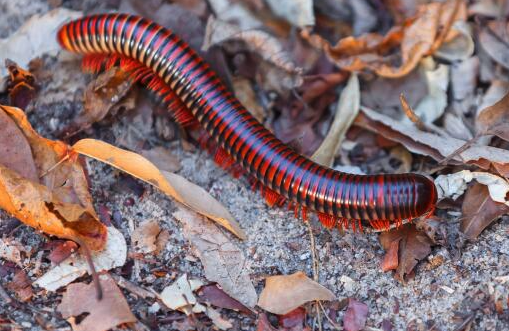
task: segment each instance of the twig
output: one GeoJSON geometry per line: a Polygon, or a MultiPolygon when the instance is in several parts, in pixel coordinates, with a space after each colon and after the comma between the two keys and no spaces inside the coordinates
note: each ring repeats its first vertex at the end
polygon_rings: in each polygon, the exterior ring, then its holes
{"type": "Polygon", "coordinates": [[[117,285],[125,289],[139,297],[144,299],[149,298],[156,298],[155,294],[127,280],[121,276],[115,274],[111,274],[112,278],[116,281],[117,285]]]}
{"type": "Polygon", "coordinates": [[[321,301],[317,301],[321,309],[324,314],[324,315],[329,322],[334,328],[338,330],[342,330],[342,328],[331,319],[326,312],[324,307],[321,301]]]}
{"type": "Polygon", "coordinates": [[[42,173],[39,177],[40,179],[47,175],[48,173],[52,171],[61,164],[70,158],[70,154],[68,152],[64,157],[55,164],[52,166],[47,170],[42,173]]]}
{"type": "Polygon", "coordinates": [[[462,153],[473,145],[479,138],[483,136],[483,134],[476,134],[474,137],[467,141],[461,146],[446,157],[437,163],[440,165],[444,165],[448,163],[449,161],[462,153]]]}
{"type": "MultiPolygon", "coordinates": [[[[315,241],[311,225],[309,221],[305,223],[307,224],[307,225],[310,238],[310,241],[312,261],[313,279],[317,282],[318,282],[319,274],[319,269],[318,260],[316,256],[316,250],[315,241]]],[[[316,312],[316,318],[318,325],[318,330],[322,331],[321,314],[319,307],[320,300],[316,300],[314,304],[316,312]]]]}
{"type": "Polygon", "coordinates": [[[92,280],[95,285],[96,293],[96,298],[98,301],[102,300],[103,294],[102,287],[100,283],[99,277],[96,271],[94,263],[92,257],[91,253],[87,245],[81,239],[77,238],[73,238],[73,240],[77,242],[80,246],[80,248],[82,248],[85,258],[90,269],[90,273],[92,277],[92,280]]]}

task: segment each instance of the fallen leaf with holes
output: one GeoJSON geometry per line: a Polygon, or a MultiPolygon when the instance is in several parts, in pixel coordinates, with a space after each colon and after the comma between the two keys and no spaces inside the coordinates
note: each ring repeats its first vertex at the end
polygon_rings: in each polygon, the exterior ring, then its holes
{"type": "Polygon", "coordinates": [[[509,206],[505,204],[493,201],[490,195],[488,188],[481,184],[477,183],[467,189],[462,207],[462,218],[460,224],[460,230],[466,238],[472,240],[478,237],[481,232],[494,221],[503,215],[509,213],[509,206]]]}
{"type": "Polygon", "coordinates": [[[99,250],[103,248],[106,242],[106,228],[99,220],[95,212],[84,171],[76,154],[71,152],[70,147],[59,141],[53,141],[39,136],[31,126],[23,112],[17,108],[5,106],[0,106],[0,119],[3,129],[0,135],[5,135],[0,146],[0,207],[14,216],[24,223],[46,233],[60,237],[81,242],[87,245],[91,250],[99,250]]]}
{"type": "MultiPolygon", "coordinates": [[[[74,254],[55,266],[33,283],[49,291],[55,291],[89,272],[89,265],[82,254],[74,254]]],[[[108,227],[108,240],[105,248],[101,251],[91,253],[94,265],[97,272],[110,269],[124,265],[127,257],[127,244],[121,232],[113,227],[108,227]]]]}
{"type": "Polygon", "coordinates": [[[332,167],[335,157],[339,151],[342,142],[348,129],[349,129],[359,111],[360,101],[360,93],[359,82],[356,74],[353,73],[341,94],[338,102],[334,119],[328,132],[320,146],[310,158],[318,163],[328,167],[332,167]]]}
{"type": "Polygon", "coordinates": [[[423,259],[431,253],[431,241],[424,233],[420,232],[416,229],[414,224],[406,224],[398,228],[381,234],[379,238],[381,244],[385,251],[389,251],[394,241],[399,242],[398,253],[398,264],[391,267],[396,268],[396,277],[399,281],[404,282],[406,278],[413,270],[419,261],[423,259]]]}
{"type": "Polygon", "coordinates": [[[352,37],[347,37],[338,41],[336,45],[332,46],[324,39],[317,35],[311,35],[307,29],[300,34],[315,47],[324,51],[332,62],[344,70],[357,71],[367,68],[374,70],[379,76],[391,78],[400,78],[410,73],[424,56],[433,54],[445,40],[449,42],[460,34],[456,31],[450,29],[454,22],[466,20],[466,5],[461,1],[455,0],[442,3],[434,2],[420,6],[415,17],[407,20],[403,25],[394,27],[384,36],[373,33],[363,35],[358,38],[352,37]],[[394,65],[381,56],[387,54],[396,47],[400,48],[400,65],[394,65]]]}
{"type": "Polygon", "coordinates": [[[487,52],[490,57],[499,64],[509,70],[509,23],[506,21],[498,20],[494,20],[482,25],[479,35],[479,43],[483,49],[487,52]]]}
{"type": "Polygon", "coordinates": [[[233,233],[241,239],[245,239],[246,236],[241,228],[227,209],[202,188],[173,173],[161,171],[145,158],[138,154],[118,148],[102,141],[91,139],[83,139],[74,144],[72,148],[76,152],[98,160],[117,168],[158,188],[169,196],[199,213],[213,220],[233,233]]]}
{"type": "Polygon", "coordinates": [[[210,285],[203,286],[200,290],[198,294],[198,299],[200,303],[204,304],[208,304],[212,305],[216,307],[223,308],[240,311],[246,313],[252,312],[245,306],[237,300],[236,300],[231,297],[216,285],[214,284],[210,285]]]}
{"type": "Polygon", "coordinates": [[[37,85],[34,76],[28,71],[20,67],[14,62],[6,58],[6,66],[9,72],[9,77],[7,83],[7,90],[9,98],[9,104],[12,106],[17,107],[25,110],[27,106],[32,100],[35,97],[37,85]]]}
{"type": "Polygon", "coordinates": [[[358,301],[352,298],[348,298],[348,305],[347,309],[343,318],[343,324],[344,330],[349,331],[358,331],[363,330],[366,324],[367,317],[368,313],[368,306],[364,303],[358,301]]]}
{"type": "MultiPolygon", "coordinates": [[[[354,124],[361,127],[378,134],[392,141],[400,143],[412,153],[429,156],[438,161],[442,160],[464,145],[466,141],[461,140],[451,137],[446,137],[433,133],[419,130],[415,125],[396,120],[386,115],[378,113],[366,107],[361,106],[361,111],[354,124]]],[[[509,163],[509,151],[499,148],[488,146],[472,145],[464,151],[450,160],[449,164],[465,163],[474,164],[484,169],[489,169],[490,165],[498,166],[502,166],[509,163]]]]}
{"type": "Polygon", "coordinates": [[[181,208],[172,215],[182,223],[184,229],[183,234],[192,245],[195,253],[200,259],[203,265],[206,278],[210,281],[218,283],[226,293],[246,306],[252,308],[256,304],[257,298],[257,294],[249,276],[249,265],[241,250],[214,224],[209,222],[203,217],[188,209],[181,208]]]}
{"type": "Polygon", "coordinates": [[[487,135],[491,134],[499,137],[504,140],[509,141],[509,93],[506,93],[499,101],[492,105],[488,107],[481,110],[478,114],[476,121],[476,127],[478,134],[487,135]]]}
{"type": "Polygon", "coordinates": [[[186,273],[181,276],[174,283],[164,288],[159,297],[165,305],[169,308],[173,310],[180,310],[186,313],[186,314],[190,314],[194,306],[197,302],[196,298],[193,292],[203,286],[202,282],[198,280],[189,280],[186,273]]]}
{"type": "MultiPolygon", "coordinates": [[[[82,15],[81,12],[74,11],[64,8],[57,8],[43,15],[36,14],[26,21],[15,33],[4,39],[0,39],[0,59],[15,59],[18,64],[22,67],[27,67],[30,61],[45,54],[56,55],[61,49],[57,41],[55,34],[59,27],[65,22],[76,19],[82,15]]],[[[0,77],[6,76],[8,71],[4,68],[0,66],[0,77]]]]}
{"type": "Polygon", "coordinates": [[[21,270],[17,271],[14,276],[11,282],[7,283],[7,288],[15,292],[17,297],[23,302],[30,301],[33,295],[32,283],[25,271],[21,269],[21,270]]]}
{"type": "Polygon", "coordinates": [[[102,299],[98,301],[94,288],[94,284],[78,283],[69,285],[66,290],[62,298],[62,302],[58,305],[57,310],[71,324],[73,331],[103,331],[111,329],[121,324],[128,323],[135,323],[137,320],[131,311],[127,302],[124,296],[110,275],[106,274],[101,274],[99,278],[103,293],[102,299]],[[78,316],[86,314],[84,318],[78,320],[78,316]]]}
{"type": "Polygon", "coordinates": [[[84,103],[83,110],[73,121],[69,126],[62,130],[65,135],[73,135],[80,131],[89,127],[94,123],[101,121],[108,115],[114,115],[118,110],[122,109],[129,110],[135,108],[135,98],[133,93],[128,93],[132,91],[133,81],[129,77],[129,73],[120,69],[119,67],[113,67],[108,70],[100,74],[93,80],[89,83],[84,92],[84,103]]]}
{"type": "Polygon", "coordinates": [[[150,220],[145,222],[144,222],[134,230],[131,236],[131,240],[135,250],[144,253],[151,253],[157,250],[157,238],[161,231],[161,229],[157,221],[150,220]]]}
{"type": "Polygon", "coordinates": [[[467,187],[467,184],[474,180],[481,184],[482,184],[488,187],[490,198],[496,202],[503,203],[509,206],[509,201],[507,198],[509,191],[509,183],[504,178],[485,172],[474,172],[467,170],[463,170],[458,172],[446,175],[439,175],[435,180],[435,184],[439,198],[449,198],[456,199],[463,194],[467,187]]]}
{"type": "Polygon", "coordinates": [[[304,273],[299,271],[291,275],[282,275],[267,277],[265,287],[260,295],[258,306],[267,311],[279,315],[283,315],[295,309],[308,302],[318,300],[326,300],[328,301],[336,299],[334,295],[331,291],[307,277],[304,273]]]}

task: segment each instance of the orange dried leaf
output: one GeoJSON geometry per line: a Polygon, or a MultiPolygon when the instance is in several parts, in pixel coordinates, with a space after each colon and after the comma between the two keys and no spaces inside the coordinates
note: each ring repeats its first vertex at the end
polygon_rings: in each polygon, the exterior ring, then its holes
{"type": "Polygon", "coordinates": [[[267,278],[265,287],[260,295],[258,305],[265,310],[275,314],[282,315],[286,314],[295,309],[308,302],[318,300],[334,300],[335,296],[332,292],[323,286],[307,277],[303,272],[297,272],[291,275],[284,275],[272,276],[267,278]]]}
{"type": "Polygon", "coordinates": [[[417,230],[414,224],[407,224],[397,229],[382,233],[379,238],[382,246],[385,250],[390,250],[395,241],[399,242],[399,257],[398,266],[396,272],[396,278],[403,282],[406,276],[410,274],[419,261],[423,259],[431,253],[431,240],[423,233],[417,230]]]}
{"type": "Polygon", "coordinates": [[[504,140],[509,141],[509,92],[504,97],[494,104],[480,111],[476,123],[477,129],[480,134],[493,134],[504,140]]]}
{"type": "MultiPolygon", "coordinates": [[[[5,106],[0,106],[0,111],[3,115],[6,125],[5,129],[15,133],[14,140],[23,146],[24,156],[13,157],[17,162],[7,162],[12,157],[8,154],[9,148],[0,148],[2,152],[0,163],[0,207],[26,224],[51,235],[85,243],[91,250],[99,250],[103,248],[106,242],[107,232],[105,227],[99,220],[95,212],[84,172],[77,158],[64,143],[43,138],[34,131],[23,112],[17,108],[5,106]],[[25,160],[26,164],[21,164],[18,160],[25,160]],[[15,130],[12,126],[16,126],[20,130],[15,130]]],[[[11,138],[3,143],[11,143],[11,138]]]]}
{"type": "Polygon", "coordinates": [[[132,175],[158,188],[166,194],[197,212],[213,220],[227,229],[240,238],[245,240],[246,236],[241,228],[227,209],[202,188],[173,173],[161,171],[149,161],[140,155],[111,145],[101,141],[92,139],[82,139],[72,147],[75,152],[88,156],[108,164],[132,175]]]}

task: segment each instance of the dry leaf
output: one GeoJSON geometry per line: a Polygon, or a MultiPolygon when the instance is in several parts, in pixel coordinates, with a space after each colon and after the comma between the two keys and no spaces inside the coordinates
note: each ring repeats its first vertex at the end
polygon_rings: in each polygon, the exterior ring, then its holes
{"type": "Polygon", "coordinates": [[[485,172],[472,172],[468,170],[465,170],[447,175],[440,175],[435,180],[435,185],[437,189],[439,199],[444,198],[451,198],[455,200],[464,193],[467,187],[467,183],[468,183],[475,179],[478,182],[488,187],[489,193],[492,199],[497,202],[506,204],[509,207],[509,202],[506,198],[509,191],[509,183],[504,178],[485,172]]]}
{"type": "Polygon", "coordinates": [[[342,92],[339,99],[335,115],[329,131],[320,146],[310,158],[318,163],[328,167],[332,167],[334,159],[339,150],[346,133],[353,122],[359,111],[360,101],[360,95],[359,82],[356,74],[353,72],[346,86],[342,92]]]}
{"type": "Polygon", "coordinates": [[[430,124],[442,116],[448,103],[447,100],[447,94],[449,79],[449,66],[441,64],[437,65],[431,57],[427,57],[422,59],[420,67],[423,69],[426,80],[428,90],[428,94],[422,99],[414,109],[416,115],[425,123],[430,124]]]}
{"type": "Polygon", "coordinates": [[[368,306],[365,304],[352,298],[348,298],[348,306],[343,319],[343,326],[345,331],[359,331],[364,329],[366,323],[368,312],[368,306]]]}
{"type": "Polygon", "coordinates": [[[49,255],[48,254],[48,259],[54,264],[58,264],[68,258],[72,253],[77,252],[78,246],[75,242],[71,241],[56,240],[51,242],[51,251],[49,255]]]}
{"type": "Polygon", "coordinates": [[[151,253],[157,250],[157,244],[156,246],[158,236],[162,230],[157,222],[157,221],[147,221],[143,223],[132,232],[131,239],[132,243],[135,249],[143,253],[151,253]]]}
{"type": "Polygon", "coordinates": [[[480,111],[477,118],[476,123],[476,127],[479,134],[492,134],[496,135],[502,139],[509,141],[509,91],[505,96],[494,104],[480,111]]]}
{"type": "Polygon", "coordinates": [[[266,314],[262,312],[262,313],[259,314],[258,322],[257,323],[257,327],[256,331],[278,331],[277,329],[273,327],[268,319],[267,314],[266,314]]]}
{"type": "MultiPolygon", "coordinates": [[[[13,59],[22,67],[27,67],[30,61],[45,54],[55,55],[59,52],[61,48],[58,44],[55,34],[59,27],[65,22],[78,18],[83,14],[61,7],[53,10],[43,15],[37,14],[30,17],[17,31],[7,38],[0,40],[0,63],[4,63],[5,59],[13,59]]],[[[8,71],[4,68],[0,66],[0,77],[6,76],[8,71]]]]}
{"type": "Polygon", "coordinates": [[[284,315],[279,315],[278,317],[280,329],[283,328],[284,331],[303,331],[306,318],[306,308],[300,307],[295,309],[284,315]]]}
{"type": "Polygon", "coordinates": [[[472,30],[470,26],[467,22],[462,20],[463,21],[455,21],[451,29],[454,31],[458,32],[458,36],[450,41],[448,42],[444,42],[440,47],[433,55],[437,57],[446,60],[450,62],[459,61],[468,59],[474,52],[475,48],[475,44],[472,35],[472,30]]]}
{"type": "Polygon", "coordinates": [[[331,291],[314,281],[308,278],[304,273],[299,271],[291,275],[282,275],[267,277],[265,287],[260,295],[258,306],[267,311],[279,315],[283,315],[310,301],[321,300],[334,300],[335,296],[331,291]]]}
{"type": "Polygon", "coordinates": [[[35,81],[35,77],[29,72],[20,67],[14,62],[6,58],[6,66],[9,72],[9,77],[7,83],[7,91],[9,95],[9,105],[20,108],[25,109],[35,96],[36,92],[37,85],[35,81]]]}
{"type": "Polygon", "coordinates": [[[22,265],[21,257],[21,253],[24,249],[22,244],[15,241],[0,238],[0,258],[12,262],[21,267],[22,265]]]}
{"type": "Polygon", "coordinates": [[[396,78],[403,77],[412,71],[423,57],[434,53],[444,41],[449,42],[460,35],[457,31],[449,29],[454,22],[460,20],[466,20],[466,6],[464,2],[459,0],[453,0],[442,3],[434,2],[426,4],[420,6],[415,18],[409,20],[401,26],[395,26],[384,36],[373,33],[363,35],[358,38],[349,37],[339,40],[335,46],[331,46],[326,40],[316,35],[310,35],[308,31],[304,30],[301,35],[315,47],[324,50],[328,57],[340,68],[351,71],[357,71],[367,68],[374,70],[381,77],[396,78]],[[394,65],[381,56],[387,53],[396,46],[400,46],[401,54],[401,65],[394,65]]]}
{"type": "Polygon", "coordinates": [[[242,30],[258,28],[262,26],[262,22],[257,18],[248,10],[245,7],[242,3],[236,1],[226,0],[209,0],[208,2],[211,7],[213,11],[217,16],[217,18],[223,21],[238,25],[242,30]]]}
{"type": "Polygon", "coordinates": [[[311,26],[315,24],[315,19],[313,9],[313,0],[267,0],[267,2],[273,12],[277,15],[282,17],[293,25],[299,27],[311,26]]]}
{"type": "Polygon", "coordinates": [[[381,264],[381,268],[383,272],[384,272],[397,269],[399,262],[398,254],[399,250],[399,243],[401,238],[392,241],[387,249],[385,255],[381,264]]]}
{"type": "Polygon", "coordinates": [[[462,213],[463,214],[460,225],[460,231],[464,234],[467,239],[473,240],[488,226],[495,220],[501,216],[509,212],[509,207],[505,204],[493,201],[486,186],[476,183],[468,189],[463,202],[462,213]]]}
{"type": "Polygon", "coordinates": [[[479,58],[480,57],[474,56],[473,57],[452,65],[451,70],[451,77],[452,93],[455,100],[462,100],[474,94],[475,90],[477,86],[477,81],[479,73],[479,67],[480,63],[479,58]]]}
{"type": "Polygon", "coordinates": [[[33,291],[31,282],[25,271],[21,269],[16,272],[11,282],[7,283],[7,288],[15,292],[18,298],[23,302],[30,301],[33,295],[33,291]]]}
{"type": "MultiPolygon", "coordinates": [[[[290,55],[285,51],[283,46],[277,38],[261,30],[243,30],[237,26],[215,19],[211,16],[208,20],[204,42],[201,49],[205,51],[213,46],[222,44],[228,41],[242,41],[248,50],[260,56],[266,61],[288,73],[298,75],[294,79],[293,87],[299,86],[301,82],[300,78],[300,74],[302,70],[295,65],[290,55]]],[[[292,79],[292,77],[287,78],[292,79]]]]}
{"type": "Polygon", "coordinates": [[[93,158],[108,164],[132,175],[158,188],[169,196],[189,207],[199,213],[210,218],[230,231],[240,238],[245,240],[246,236],[231,214],[215,199],[203,189],[193,184],[182,177],[175,174],[163,171],[159,171],[153,164],[139,154],[124,150],[101,141],[92,139],[82,139],[72,146],[73,150],[79,153],[93,158]]]}
{"type": "Polygon", "coordinates": [[[396,272],[396,278],[404,283],[405,277],[411,273],[419,261],[423,259],[431,253],[431,240],[424,234],[416,229],[414,224],[406,224],[398,228],[381,234],[379,238],[382,247],[387,251],[389,251],[394,241],[399,241],[399,247],[398,254],[399,258],[398,265],[396,272]]]}
{"type": "Polygon", "coordinates": [[[83,110],[73,122],[73,123],[63,130],[67,134],[74,134],[82,130],[87,128],[94,123],[103,120],[109,114],[114,114],[119,108],[132,109],[135,107],[134,97],[126,97],[131,90],[133,82],[129,77],[129,73],[117,67],[113,67],[108,70],[98,75],[97,78],[91,81],[86,88],[84,94],[84,105],[83,110]]]}
{"type": "Polygon", "coordinates": [[[483,25],[479,35],[479,42],[481,46],[492,59],[507,69],[509,69],[509,23],[505,21],[495,20],[483,25]]]}
{"type": "Polygon", "coordinates": [[[260,123],[264,122],[265,115],[265,111],[263,107],[259,104],[256,98],[256,94],[251,85],[251,83],[248,79],[240,77],[234,77],[232,80],[233,89],[237,98],[245,107],[260,123]]]}
{"type": "Polygon", "coordinates": [[[31,126],[23,112],[19,108],[0,106],[1,119],[4,125],[4,130],[13,134],[6,142],[15,141],[20,148],[12,156],[8,155],[12,147],[0,147],[0,207],[7,211],[26,224],[49,234],[68,239],[83,242],[92,250],[99,250],[104,247],[106,240],[106,228],[99,220],[94,209],[85,174],[76,154],[71,153],[70,147],[59,141],[52,141],[39,136],[31,126]],[[35,175],[33,168],[35,164],[35,175]],[[33,159],[29,160],[31,155],[33,159]]]}
{"type": "Polygon", "coordinates": [[[99,275],[99,279],[103,292],[103,296],[101,300],[97,300],[94,288],[94,284],[78,283],[69,285],[63,296],[62,301],[56,308],[71,325],[74,331],[105,331],[125,323],[133,323],[137,321],[136,317],[132,313],[125,298],[113,279],[107,274],[99,275]],[[84,316],[84,318],[77,318],[84,316]]]}
{"type": "Polygon", "coordinates": [[[222,308],[230,309],[240,311],[246,313],[252,312],[246,307],[238,301],[232,298],[215,284],[212,285],[207,285],[202,287],[199,292],[199,297],[198,299],[200,303],[206,303],[217,307],[222,308]]]}
{"type": "MultiPolygon", "coordinates": [[[[48,291],[55,291],[61,287],[66,285],[78,278],[89,272],[89,266],[85,257],[80,254],[74,254],[51,269],[45,274],[35,281],[34,284],[44,288],[48,291]]],[[[113,227],[108,227],[108,239],[105,249],[99,252],[92,252],[92,259],[95,267],[98,272],[105,270],[109,270],[113,268],[123,266],[127,257],[127,244],[121,232],[113,227]]]]}
{"type": "MultiPolygon", "coordinates": [[[[376,112],[368,108],[361,106],[361,111],[359,115],[356,119],[355,124],[375,133],[382,135],[385,138],[400,143],[413,153],[429,156],[438,161],[440,161],[464,145],[467,142],[450,137],[444,137],[431,133],[418,130],[415,126],[395,120],[388,116],[376,112]]],[[[494,147],[473,145],[461,153],[460,156],[455,156],[450,162],[473,163],[480,167],[485,169],[489,168],[490,163],[503,165],[509,163],[509,152],[503,149],[494,147]]]]}
{"type": "Polygon", "coordinates": [[[164,288],[159,297],[167,307],[173,310],[180,310],[186,313],[186,314],[190,314],[194,305],[197,303],[196,297],[194,296],[193,292],[203,286],[202,282],[198,280],[188,280],[187,275],[188,274],[184,274],[176,280],[173,284],[164,288]]]}
{"type": "Polygon", "coordinates": [[[204,267],[205,277],[210,281],[217,282],[226,293],[248,307],[254,307],[257,300],[257,295],[253,285],[249,277],[249,268],[247,261],[242,252],[229,238],[222,233],[218,227],[211,223],[207,222],[205,218],[187,209],[181,208],[172,216],[181,221],[184,227],[184,235],[190,242],[194,248],[204,267]]]}
{"type": "Polygon", "coordinates": [[[140,154],[146,158],[151,162],[159,169],[165,171],[171,172],[175,172],[181,169],[181,165],[179,159],[166,148],[162,147],[163,146],[159,146],[153,148],[149,150],[142,150],[140,154]]]}

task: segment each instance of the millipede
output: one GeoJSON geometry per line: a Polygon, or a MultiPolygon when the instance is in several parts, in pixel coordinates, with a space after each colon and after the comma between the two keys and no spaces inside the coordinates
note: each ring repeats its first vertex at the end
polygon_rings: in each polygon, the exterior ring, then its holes
{"type": "Polygon", "coordinates": [[[350,228],[362,230],[364,225],[382,231],[419,217],[428,216],[433,213],[437,199],[437,192],[433,181],[422,175],[412,173],[396,174],[357,175],[340,172],[313,162],[285,144],[253,117],[247,109],[235,98],[210,67],[188,44],[169,30],[147,19],[137,16],[117,13],[87,16],[67,23],[59,29],[57,37],[60,44],[66,50],[84,55],[83,66],[93,72],[118,64],[122,69],[128,71],[133,79],[144,83],[164,104],[172,113],[178,123],[185,127],[199,125],[217,146],[215,160],[226,168],[235,165],[250,177],[261,190],[269,205],[282,204],[287,201],[305,220],[308,209],[315,211],[321,223],[326,227],[350,228]]]}

